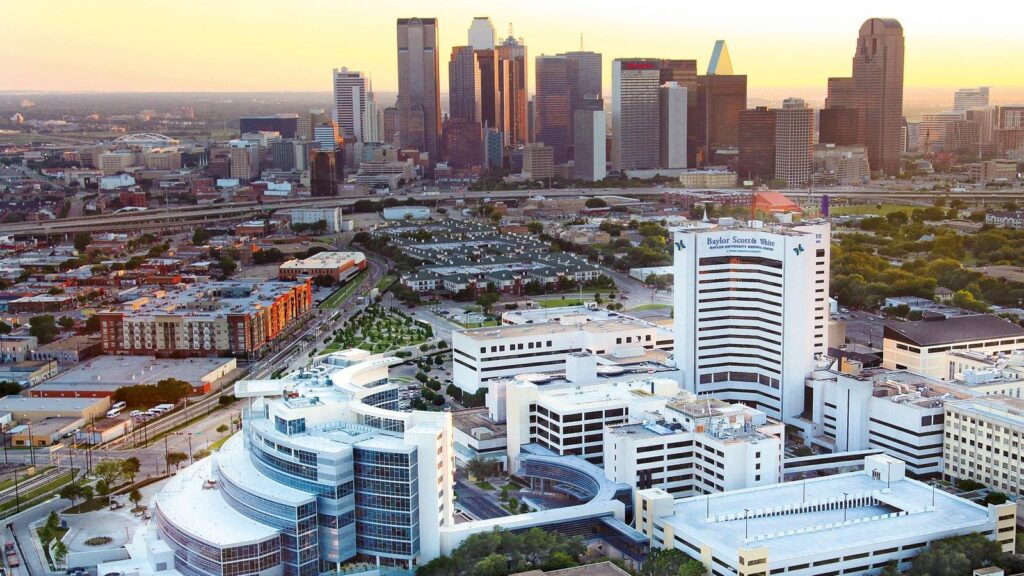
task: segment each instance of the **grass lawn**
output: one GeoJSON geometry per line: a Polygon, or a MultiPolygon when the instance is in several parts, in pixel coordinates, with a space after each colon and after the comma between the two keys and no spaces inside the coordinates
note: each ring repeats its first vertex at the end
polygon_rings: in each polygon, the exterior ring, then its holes
{"type": "Polygon", "coordinates": [[[634,307],[628,310],[635,311],[655,310],[666,309],[671,309],[673,305],[667,304],[650,304],[645,304],[634,307]]]}
{"type": "Polygon", "coordinates": [[[834,206],[830,207],[830,215],[835,216],[869,214],[883,216],[896,211],[904,211],[909,216],[914,209],[926,208],[928,206],[913,205],[887,204],[883,203],[879,209],[876,204],[864,204],[844,206],[834,206]]]}
{"type": "Polygon", "coordinates": [[[495,487],[487,481],[477,481],[473,483],[481,489],[491,491],[495,490],[495,487]]]}
{"type": "Polygon", "coordinates": [[[344,301],[353,294],[360,284],[367,273],[367,270],[363,270],[354,277],[343,287],[335,292],[319,305],[319,309],[329,309],[338,307],[340,303],[344,301]]]}
{"type": "MultiPolygon", "coordinates": [[[[20,500],[22,508],[26,508],[30,505],[32,500],[39,498],[57,490],[71,481],[71,474],[61,474],[55,479],[50,481],[43,485],[28,491],[20,493],[20,500]]],[[[17,500],[10,500],[0,505],[0,513],[5,513],[17,507],[17,500]]]]}
{"type": "Polygon", "coordinates": [[[390,274],[386,274],[377,282],[376,287],[378,291],[382,292],[397,279],[397,275],[390,274]]]}
{"type": "Polygon", "coordinates": [[[495,319],[489,320],[482,322],[474,322],[464,323],[457,320],[449,316],[448,320],[452,323],[464,328],[471,328],[486,327],[497,326],[501,323],[495,319]]]}
{"type": "Polygon", "coordinates": [[[218,450],[231,436],[231,434],[225,434],[223,437],[210,444],[206,449],[211,452],[218,450]]]}
{"type": "Polygon", "coordinates": [[[550,299],[538,300],[536,301],[541,308],[550,308],[581,305],[584,302],[578,298],[567,298],[565,299],[550,299]]]}
{"type": "Polygon", "coordinates": [[[97,495],[91,500],[77,504],[64,510],[63,513],[74,514],[98,511],[108,507],[109,503],[109,497],[97,495]]]}

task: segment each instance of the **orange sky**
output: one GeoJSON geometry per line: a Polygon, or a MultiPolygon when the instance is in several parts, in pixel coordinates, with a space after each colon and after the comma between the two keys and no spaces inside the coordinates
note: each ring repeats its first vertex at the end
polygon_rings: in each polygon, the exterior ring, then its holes
{"type": "Polygon", "coordinates": [[[1024,11],[1017,2],[985,0],[953,9],[921,0],[838,2],[799,0],[773,2],[740,0],[732,2],[533,0],[356,1],[352,0],[178,0],[171,2],[112,0],[3,0],[0,23],[3,51],[0,90],[177,91],[329,91],[332,68],[344,66],[370,72],[377,90],[396,89],[395,18],[402,16],[437,16],[441,23],[442,91],[446,85],[446,62],[450,46],[466,43],[466,30],[473,16],[488,15],[504,35],[511,20],[532,56],[576,49],[582,32],[586,48],[604,53],[606,84],[612,58],[626,56],[696,58],[703,71],[715,38],[727,39],[736,72],[748,74],[751,93],[789,87],[823,93],[827,76],[849,75],[855,37],[862,21],[871,16],[893,16],[902,22],[906,36],[906,87],[993,86],[993,97],[1020,94],[1024,86],[1023,39],[1024,11]]]}

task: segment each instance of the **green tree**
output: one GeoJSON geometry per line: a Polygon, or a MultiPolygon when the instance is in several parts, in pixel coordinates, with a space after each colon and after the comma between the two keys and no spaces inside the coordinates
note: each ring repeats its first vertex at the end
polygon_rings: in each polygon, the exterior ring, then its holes
{"type": "Polygon", "coordinates": [[[101,327],[101,320],[99,314],[91,314],[86,320],[84,326],[84,332],[88,334],[96,333],[100,331],[101,327]]]}
{"type": "Polygon", "coordinates": [[[905,573],[910,576],[958,576],[971,573],[973,569],[996,565],[1003,555],[999,544],[978,533],[974,533],[935,541],[927,548],[921,551],[914,559],[911,569],[905,573]]]}
{"type": "Polygon", "coordinates": [[[129,500],[137,507],[142,499],[141,492],[136,488],[131,490],[129,494],[129,500]]]}
{"type": "Polygon", "coordinates": [[[693,559],[682,551],[674,549],[652,549],[641,567],[640,576],[689,576],[697,574],[703,574],[705,570],[703,564],[693,559]]]}
{"type": "Polygon", "coordinates": [[[128,482],[132,482],[141,469],[141,462],[137,457],[133,456],[121,461],[122,475],[126,478],[128,482]]]}
{"type": "Polygon", "coordinates": [[[536,221],[532,221],[527,224],[527,229],[531,234],[538,235],[542,233],[544,228],[543,223],[536,221]]]}
{"type": "Polygon", "coordinates": [[[489,314],[491,311],[494,305],[501,298],[498,294],[491,292],[487,292],[476,297],[476,303],[483,308],[484,312],[489,314]]]}
{"type": "Polygon", "coordinates": [[[180,465],[184,462],[188,460],[188,455],[182,452],[168,452],[165,456],[165,460],[168,466],[174,465],[175,470],[179,469],[180,465]]]}
{"type": "Polygon", "coordinates": [[[60,332],[56,324],[55,319],[52,315],[41,315],[30,318],[29,322],[30,326],[29,333],[33,336],[37,338],[40,344],[46,344],[52,342],[60,332]]]}
{"type": "Polygon", "coordinates": [[[65,330],[71,330],[75,325],[75,320],[67,316],[61,316],[57,322],[60,327],[65,330]]]}
{"type": "Polygon", "coordinates": [[[230,429],[228,425],[224,424],[220,424],[216,429],[216,431],[222,435],[227,432],[230,429]]]}
{"type": "Polygon", "coordinates": [[[66,558],[68,553],[68,549],[66,545],[59,539],[52,547],[52,551],[54,559],[57,563],[63,563],[66,558]]]}
{"type": "Polygon", "coordinates": [[[607,202],[601,198],[594,197],[588,198],[585,202],[585,207],[593,209],[604,208],[608,206],[607,202]]]}
{"type": "Polygon", "coordinates": [[[192,238],[192,243],[197,246],[205,244],[213,235],[210,231],[202,227],[198,227],[194,232],[192,238]]]}
{"type": "Polygon", "coordinates": [[[92,242],[91,234],[88,232],[80,232],[75,234],[73,240],[76,251],[80,252],[84,252],[92,242]]]}

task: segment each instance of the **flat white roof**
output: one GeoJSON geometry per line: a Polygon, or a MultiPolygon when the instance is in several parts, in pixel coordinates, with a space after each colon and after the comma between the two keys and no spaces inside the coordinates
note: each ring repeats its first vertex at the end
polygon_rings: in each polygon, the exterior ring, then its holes
{"type": "Polygon", "coordinates": [[[890,493],[885,494],[886,480],[873,480],[869,474],[862,471],[827,477],[675,500],[674,515],[659,519],[691,542],[709,545],[720,558],[734,562],[739,548],[767,546],[769,563],[774,566],[825,553],[830,557],[842,556],[842,550],[866,547],[874,549],[885,548],[887,542],[917,537],[924,539],[933,534],[981,526],[989,521],[987,509],[939,490],[934,490],[935,508],[931,508],[933,489],[923,483],[908,479],[893,480],[890,493]],[[847,511],[848,524],[843,524],[844,513],[841,508],[823,511],[762,514],[773,507],[799,506],[804,502],[843,502],[845,492],[852,499],[858,496],[872,495],[879,500],[878,505],[851,506],[847,511]],[[902,509],[911,513],[894,517],[876,518],[902,509]],[[707,511],[716,521],[706,521],[707,511]],[[759,516],[744,520],[744,514],[759,516]],[[745,530],[749,530],[749,540],[745,536],[745,530]]]}
{"type": "Polygon", "coordinates": [[[163,379],[174,378],[196,385],[208,380],[211,373],[221,369],[226,365],[234,362],[234,358],[210,358],[158,359],[151,356],[118,356],[100,356],[90,359],[51,379],[46,382],[47,387],[63,387],[84,384],[100,385],[102,384],[123,386],[158,382],[163,379]]]}
{"type": "Polygon", "coordinates": [[[247,491],[281,503],[296,506],[315,500],[315,495],[285,485],[272,480],[256,469],[251,462],[250,455],[244,448],[242,434],[237,433],[224,443],[222,447],[214,456],[220,474],[227,476],[233,484],[243,486],[247,491]]]}
{"type": "Polygon", "coordinates": [[[653,400],[660,398],[649,392],[651,388],[651,382],[667,382],[678,387],[677,383],[673,380],[664,378],[647,378],[627,381],[614,381],[592,385],[580,386],[573,384],[557,387],[546,386],[539,389],[537,402],[560,411],[571,411],[583,409],[590,409],[620,404],[624,402],[647,400],[653,400]]]}
{"type": "Polygon", "coordinates": [[[233,509],[224,499],[218,489],[205,488],[207,481],[212,479],[212,458],[208,457],[178,472],[154,498],[155,505],[168,520],[191,535],[217,547],[233,547],[263,541],[274,537],[278,534],[278,530],[252,520],[233,509]]]}

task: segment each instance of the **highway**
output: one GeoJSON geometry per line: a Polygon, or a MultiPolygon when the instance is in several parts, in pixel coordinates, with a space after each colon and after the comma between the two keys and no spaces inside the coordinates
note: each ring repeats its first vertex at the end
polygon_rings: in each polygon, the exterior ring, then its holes
{"type": "MultiPolygon", "coordinates": [[[[380,200],[384,197],[350,194],[330,198],[297,198],[270,203],[236,202],[228,204],[151,209],[146,211],[72,218],[43,222],[6,223],[0,226],[0,233],[21,236],[44,234],[62,234],[83,231],[156,230],[182,229],[224,220],[251,217],[275,210],[299,207],[327,207],[350,206],[360,199],[380,200]]],[[[783,194],[798,200],[817,200],[826,195],[833,199],[868,201],[916,200],[930,203],[937,196],[948,195],[974,202],[1001,201],[1009,199],[1020,199],[1024,194],[1020,188],[985,190],[974,190],[958,193],[907,190],[884,187],[836,187],[816,190],[781,190],[783,194]]],[[[543,189],[503,191],[469,191],[455,190],[391,196],[398,199],[413,198],[427,204],[457,200],[490,200],[520,199],[540,195],[547,197],[564,197],[618,195],[642,198],[648,196],[660,197],[671,191],[683,191],[683,189],[653,187],[620,189],[614,188],[543,189]]],[[[719,192],[693,189],[692,193],[719,192]]],[[[721,190],[725,192],[743,190],[721,190]]]]}

